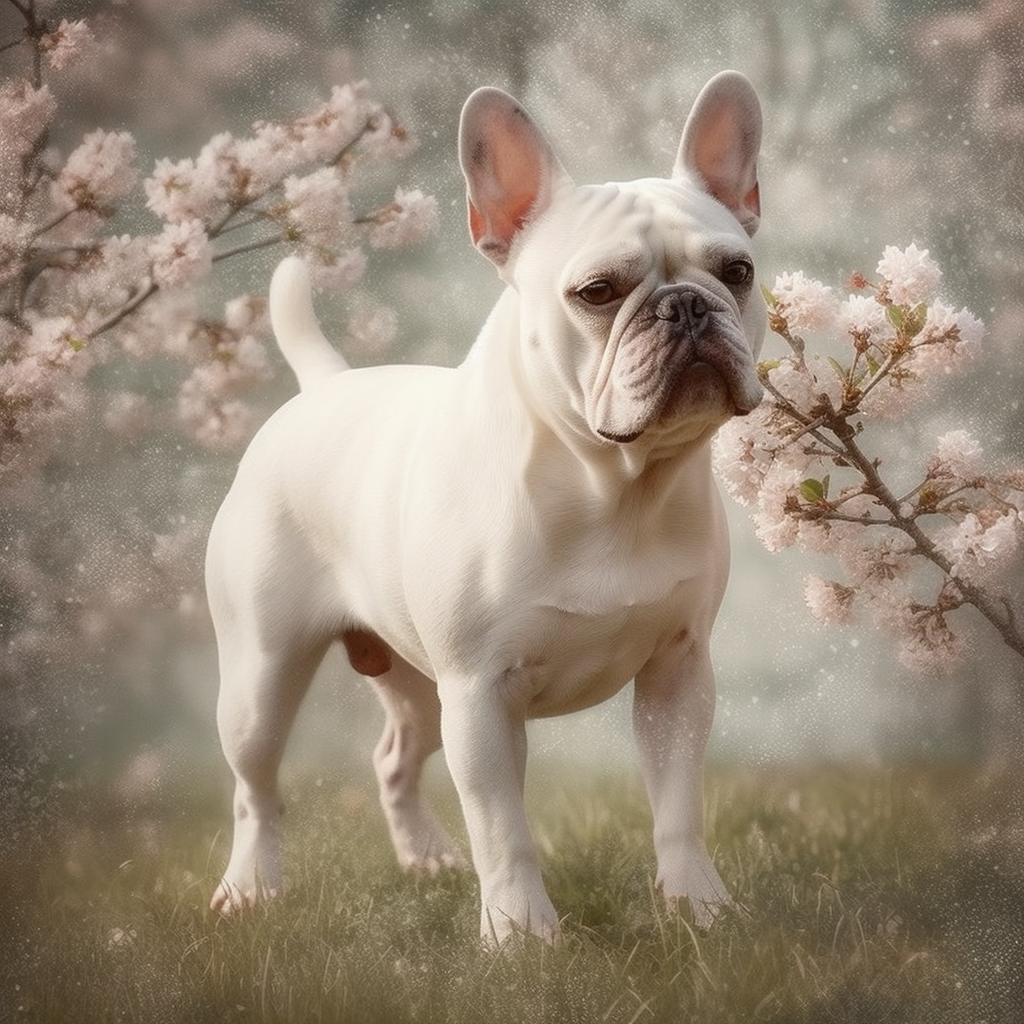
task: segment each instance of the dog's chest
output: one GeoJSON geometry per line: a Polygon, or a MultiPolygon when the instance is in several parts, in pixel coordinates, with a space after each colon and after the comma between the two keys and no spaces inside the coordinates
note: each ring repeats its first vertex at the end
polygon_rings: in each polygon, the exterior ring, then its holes
{"type": "Polygon", "coordinates": [[[652,658],[710,619],[716,588],[715,560],[681,546],[650,544],[628,553],[606,544],[580,543],[561,552],[561,557],[538,558],[517,601],[505,602],[506,612],[497,631],[495,648],[512,654],[504,679],[525,699],[529,715],[536,717],[565,713],[600,703],[626,685],[652,658]]]}

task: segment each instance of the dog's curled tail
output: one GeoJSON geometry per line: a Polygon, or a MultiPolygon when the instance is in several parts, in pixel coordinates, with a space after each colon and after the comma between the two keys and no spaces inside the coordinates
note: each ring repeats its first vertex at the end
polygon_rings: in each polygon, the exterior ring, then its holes
{"type": "Polygon", "coordinates": [[[313,308],[311,287],[308,269],[301,258],[290,256],[281,261],[273,275],[269,291],[269,305],[272,328],[279,347],[297,378],[301,390],[306,390],[325,378],[348,368],[348,364],[323,334],[313,308]]]}

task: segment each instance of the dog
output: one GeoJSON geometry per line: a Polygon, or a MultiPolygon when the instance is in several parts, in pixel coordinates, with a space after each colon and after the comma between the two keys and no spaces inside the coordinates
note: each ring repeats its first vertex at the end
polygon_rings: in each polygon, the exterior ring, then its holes
{"type": "Polygon", "coordinates": [[[755,365],[767,321],[749,242],[761,218],[757,170],[762,121],[758,97],[745,76],[723,71],[704,87],[686,121],[671,177],[577,187],[518,101],[494,87],[476,90],[464,104],[459,144],[472,240],[507,285],[466,358],[459,367],[387,366],[349,369],[317,326],[306,267],[294,256],[280,263],[270,286],[271,323],[302,392],[277,410],[252,440],[211,529],[207,557],[207,591],[218,643],[220,682],[217,719],[223,750],[235,777],[233,847],[211,907],[226,914],[281,892],[279,765],[296,712],[326,648],[340,640],[354,669],[372,682],[387,715],[374,763],[391,840],[403,868],[428,873],[465,866],[462,854],[425,803],[419,787],[424,760],[442,746],[461,804],[480,890],[481,936],[495,945],[522,931],[557,938],[561,921],[544,888],[523,800],[527,719],[569,713],[604,701],[633,680],[633,720],[653,816],[658,883],[669,902],[687,898],[697,923],[706,927],[730,899],[702,836],[702,763],[716,699],[708,637],[729,575],[727,524],[710,468],[710,441],[722,422],[755,409],[762,396],[755,365]]]}

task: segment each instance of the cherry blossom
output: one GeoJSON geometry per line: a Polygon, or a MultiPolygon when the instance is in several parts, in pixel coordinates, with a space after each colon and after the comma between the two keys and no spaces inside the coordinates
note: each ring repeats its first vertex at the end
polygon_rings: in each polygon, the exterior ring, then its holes
{"type": "Polygon", "coordinates": [[[819,576],[807,576],[805,582],[804,599],[812,615],[822,624],[831,625],[848,624],[852,618],[852,608],[855,592],[853,588],[819,576]]]}
{"type": "Polygon", "coordinates": [[[837,312],[837,303],[832,289],[816,279],[810,278],[802,271],[786,272],[777,277],[771,291],[776,301],[776,312],[785,319],[792,331],[812,331],[827,330],[833,326],[837,312]]]}
{"type": "Polygon", "coordinates": [[[417,189],[406,191],[398,188],[392,202],[372,215],[369,235],[371,244],[379,248],[396,248],[415,243],[436,229],[438,218],[436,200],[417,189]]]}
{"type": "Polygon", "coordinates": [[[162,288],[175,288],[195,283],[207,276],[212,268],[213,249],[203,223],[195,219],[170,224],[149,244],[148,253],[152,261],[153,280],[162,288]]]}
{"type": "Polygon", "coordinates": [[[794,546],[834,557],[843,573],[842,581],[813,576],[805,585],[805,601],[814,616],[823,623],[849,622],[859,605],[869,611],[874,623],[896,635],[901,663],[923,671],[949,670],[971,649],[960,609],[973,605],[1011,647],[1024,656],[1024,642],[1006,588],[1024,548],[1024,468],[995,473],[984,468],[981,445],[967,430],[953,428],[940,436],[918,472],[916,485],[895,490],[884,480],[885,459],[869,454],[871,421],[898,416],[933,397],[949,374],[963,370],[981,346],[984,325],[967,309],[953,307],[935,295],[942,272],[926,251],[911,245],[904,249],[888,246],[877,266],[879,284],[855,274],[855,284],[861,291],[834,305],[828,288],[799,271],[780,275],[766,292],[770,326],[788,343],[790,354],[759,364],[758,373],[767,395],[757,411],[724,425],[715,441],[714,466],[727,491],[750,511],[757,536],[771,552],[794,546]],[[833,356],[810,351],[799,330],[819,330],[830,321],[840,343],[833,356]]]}
{"type": "Polygon", "coordinates": [[[895,246],[887,246],[875,270],[885,281],[889,299],[898,305],[915,306],[934,297],[942,276],[941,270],[930,256],[927,249],[921,250],[913,243],[902,250],[895,246]]]}
{"type": "Polygon", "coordinates": [[[40,42],[40,48],[46,56],[50,66],[55,70],[62,70],[75,61],[86,57],[95,40],[87,22],[83,20],[71,21],[63,19],[57,28],[43,36],[40,42]]]}
{"type": "MultiPolygon", "coordinates": [[[[76,72],[100,76],[111,53],[93,19],[44,22],[38,0],[23,0],[12,8],[23,15],[23,31],[0,56],[0,190],[5,198],[0,218],[0,480],[12,523],[6,538],[38,533],[38,551],[58,546],[62,557],[40,561],[11,541],[0,574],[15,619],[5,623],[5,665],[0,675],[63,658],[78,664],[88,651],[106,645],[148,605],[197,608],[196,513],[162,507],[155,541],[143,512],[132,513],[119,538],[110,533],[127,514],[120,506],[99,513],[76,503],[74,486],[53,489],[51,481],[94,470],[85,461],[101,449],[114,461],[135,445],[166,446],[168,433],[178,431],[174,451],[203,451],[236,451],[251,437],[263,413],[253,405],[253,393],[271,374],[267,353],[266,268],[248,271],[253,292],[227,300],[220,315],[210,313],[206,287],[224,264],[273,247],[297,246],[310,263],[318,286],[338,291],[355,288],[367,271],[370,251],[418,242],[437,224],[435,202],[418,189],[399,188],[384,206],[362,199],[361,185],[414,148],[416,139],[373,98],[368,82],[338,85],[313,109],[255,123],[250,132],[219,132],[192,153],[161,154],[140,172],[137,142],[131,133],[100,125],[62,152],[53,141],[68,137],[60,119],[72,78],[57,73],[77,62],[76,72]],[[32,511],[34,502],[48,511],[62,535],[51,537],[32,511]],[[78,562],[72,602],[62,565],[78,562]],[[115,445],[92,444],[103,436],[117,438],[115,445]],[[66,628],[52,628],[58,615],[66,628]]],[[[366,351],[386,348],[398,329],[396,314],[361,297],[342,336],[366,351]]]]}

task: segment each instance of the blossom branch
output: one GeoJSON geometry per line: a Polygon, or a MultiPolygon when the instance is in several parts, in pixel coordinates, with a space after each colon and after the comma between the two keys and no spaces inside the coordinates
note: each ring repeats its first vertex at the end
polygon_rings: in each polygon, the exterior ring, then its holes
{"type": "Polygon", "coordinates": [[[874,286],[858,274],[854,287],[874,293],[837,302],[830,289],[800,272],[782,275],[766,293],[770,327],[785,340],[792,354],[758,367],[767,398],[755,412],[724,427],[717,442],[716,465],[729,491],[752,508],[758,535],[772,551],[794,544],[835,555],[851,583],[809,578],[804,596],[821,621],[847,622],[855,600],[872,611],[878,622],[900,634],[901,656],[910,665],[931,670],[950,667],[964,650],[963,635],[948,616],[965,605],[971,605],[995,628],[1007,646],[1024,657],[1024,638],[999,573],[1024,547],[1024,469],[993,476],[980,466],[980,445],[963,430],[944,434],[917,482],[900,497],[881,474],[881,460],[867,454],[865,423],[901,413],[926,396],[936,381],[968,362],[981,340],[981,324],[966,310],[956,311],[933,296],[942,274],[926,252],[911,246],[902,251],[889,246],[877,268],[882,281],[874,286]],[[918,561],[930,564],[941,578],[931,604],[913,596],[908,582],[918,561]],[[805,345],[802,331],[830,332],[845,338],[835,356],[824,356],[805,345]]]}

